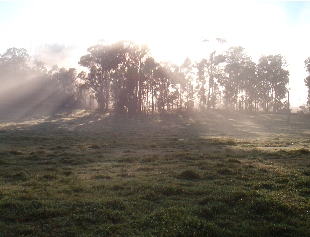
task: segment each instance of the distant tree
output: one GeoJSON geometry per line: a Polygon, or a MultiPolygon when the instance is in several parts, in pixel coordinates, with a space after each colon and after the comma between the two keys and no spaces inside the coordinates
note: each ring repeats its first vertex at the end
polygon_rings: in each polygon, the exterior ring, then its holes
{"type": "MultiPolygon", "coordinates": [[[[219,89],[218,80],[220,80],[222,76],[222,72],[221,72],[223,68],[219,65],[224,62],[225,57],[221,54],[217,54],[217,49],[216,51],[215,46],[211,51],[208,58],[203,60],[205,60],[205,65],[208,77],[207,84],[208,89],[206,90],[207,94],[206,98],[207,108],[210,109],[211,107],[214,109],[216,104],[217,96],[218,92],[219,94],[219,89]]],[[[217,38],[216,37],[215,42],[222,44],[226,42],[226,40],[221,38],[217,38]]],[[[204,40],[203,42],[209,42],[208,40],[204,40]]]]}
{"type": "Polygon", "coordinates": [[[173,78],[175,85],[176,90],[176,94],[178,95],[177,105],[177,109],[181,111],[183,110],[184,100],[184,94],[186,90],[186,75],[184,74],[184,70],[182,70],[181,66],[174,65],[173,69],[172,67],[173,73],[173,78]]]}
{"type": "Polygon", "coordinates": [[[190,109],[194,102],[194,97],[193,99],[194,94],[194,90],[193,86],[194,84],[193,65],[189,57],[187,57],[184,61],[182,65],[180,66],[181,72],[184,76],[184,77],[182,76],[184,80],[184,82],[182,83],[186,98],[186,108],[189,109],[190,109]]]}
{"type": "MultiPolygon", "coordinates": [[[[95,97],[93,89],[88,86],[89,85],[84,82],[80,82],[82,81],[76,83],[76,98],[78,106],[84,108],[91,109],[95,109],[95,97]]],[[[85,72],[80,72],[77,76],[77,78],[85,78],[85,72]]]]}
{"type": "Polygon", "coordinates": [[[123,42],[119,42],[111,45],[105,44],[100,44],[93,46],[88,49],[88,54],[81,57],[79,63],[82,66],[88,68],[89,72],[84,74],[79,74],[80,79],[84,80],[87,85],[94,90],[95,94],[100,110],[105,111],[108,109],[109,101],[109,96],[111,80],[111,75],[119,66],[122,63],[126,60],[126,54],[125,54],[123,42]]]}
{"type": "Polygon", "coordinates": [[[154,72],[154,76],[156,84],[155,94],[157,103],[157,108],[160,113],[165,112],[168,108],[168,98],[171,81],[171,76],[170,69],[171,68],[167,67],[167,64],[163,64],[158,66],[154,72]]]}
{"type": "Polygon", "coordinates": [[[1,96],[3,100],[4,96],[8,106],[19,108],[18,107],[28,108],[30,110],[37,107],[49,105],[55,107],[67,103],[70,99],[71,103],[75,101],[75,90],[76,72],[74,68],[67,69],[63,68],[59,69],[57,65],[54,65],[49,71],[46,67],[44,62],[36,60],[32,60],[25,49],[21,48],[9,48],[4,54],[0,55],[0,66],[1,96]]]}
{"type": "Polygon", "coordinates": [[[71,104],[75,102],[76,98],[75,99],[76,93],[76,82],[77,76],[76,69],[74,68],[68,68],[70,69],[63,68],[57,69],[59,68],[55,65],[50,73],[51,74],[52,84],[54,87],[54,93],[53,91],[54,96],[58,96],[56,100],[59,105],[64,105],[68,104],[73,105],[71,104]]]}
{"type": "Polygon", "coordinates": [[[116,112],[126,112],[131,114],[140,113],[145,107],[145,103],[146,91],[148,90],[147,75],[154,76],[144,70],[145,65],[147,68],[147,59],[150,58],[149,49],[145,46],[137,45],[130,41],[121,41],[111,45],[107,44],[99,44],[88,48],[89,54],[82,56],[79,63],[81,65],[88,68],[89,72],[88,73],[84,72],[80,73],[78,77],[85,82],[86,86],[94,91],[96,99],[99,105],[99,109],[106,111],[111,103],[113,106],[116,112]]]}
{"type": "Polygon", "coordinates": [[[308,89],[307,104],[309,107],[310,105],[310,57],[308,57],[304,62],[306,70],[306,71],[308,74],[308,75],[304,80],[304,82],[306,86],[308,89]]]}
{"type": "Polygon", "coordinates": [[[48,99],[47,98],[55,91],[51,92],[52,82],[50,74],[45,65],[46,64],[41,61],[35,60],[31,69],[31,73],[33,77],[33,79],[31,82],[31,95],[29,99],[27,100],[32,102],[27,104],[35,103],[38,106],[44,106],[44,104],[46,104],[48,99]]]}
{"type": "Polygon", "coordinates": [[[45,66],[44,62],[36,60],[35,60],[33,64],[35,65],[32,67],[33,73],[34,73],[36,78],[38,78],[47,74],[47,68],[45,66]]]}
{"type": "MultiPolygon", "coordinates": [[[[44,62],[35,60],[30,63],[30,57],[25,49],[11,48],[0,56],[0,80],[3,88],[7,85],[19,88],[15,96],[9,95],[17,102],[23,99],[18,95],[27,94],[28,101],[43,100],[51,103],[62,104],[76,101],[77,97],[82,101],[92,101],[96,98],[100,110],[105,111],[111,106],[118,112],[124,112],[132,114],[154,112],[162,112],[172,109],[182,110],[192,108],[194,101],[198,101],[201,108],[214,108],[223,101],[226,108],[243,109],[250,111],[257,110],[259,105],[266,111],[273,109],[274,113],[285,104],[281,101],[286,97],[289,73],[286,69],[286,62],[283,56],[279,55],[262,56],[256,65],[244,51],[243,47],[230,47],[225,54],[218,54],[214,47],[209,51],[209,55],[193,65],[189,57],[179,66],[168,62],[158,63],[151,57],[148,47],[137,45],[130,41],[121,41],[110,45],[103,41],[87,49],[88,53],[80,58],[79,64],[87,69],[78,74],[74,68],[59,68],[55,65],[48,71],[44,62]],[[27,84],[27,79],[36,79],[27,84]]],[[[310,57],[305,62],[306,71],[310,74],[310,57]]],[[[310,76],[305,79],[305,84],[308,88],[310,94],[310,76]]],[[[227,41],[216,37],[215,42],[222,44],[227,41]]],[[[62,47],[51,47],[56,52],[62,52],[62,47]]],[[[310,106],[310,96],[308,94],[308,103],[310,106]]]]}
{"type": "Polygon", "coordinates": [[[242,109],[246,99],[247,98],[251,97],[251,87],[255,87],[254,81],[255,75],[255,67],[252,62],[249,56],[244,52],[244,48],[240,47],[233,47],[229,48],[225,55],[226,63],[225,68],[225,72],[226,76],[221,79],[220,82],[224,89],[224,93],[225,107],[230,108],[236,109],[237,108],[242,109]]]}
{"type": "Polygon", "coordinates": [[[146,78],[143,72],[143,68],[146,60],[149,56],[149,49],[145,46],[141,46],[137,45],[127,40],[124,44],[124,48],[126,55],[125,60],[121,68],[123,71],[123,79],[125,83],[125,86],[122,92],[123,93],[122,97],[125,98],[124,105],[128,113],[132,114],[141,113],[142,109],[142,103],[143,97],[142,95],[145,89],[146,78]]]}
{"type": "Polygon", "coordinates": [[[244,92],[245,111],[250,111],[250,112],[259,110],[258,109],[258,99],[259,101],[258,95],[258,91],[257,87],[258,81],[256,71],[256,65],[249,57],[249,60],[246,60],[243,70],[242,75],[243,81],[242,85],[244,92]]]}
{"type": "Polygon", "coordinates": [[[166,73],[169,74],[169,82],[168,103],[168,107],[174,109],[178,110],[182,110],[183,108],[184,92],[183,87],[184,89],[185,76],[183,72],[181,71],[180,66],[174,63],[170,62],[165,62],[160,64],[166,69],[166,73]]]}
{"type": "Polygon", "coordinates": [[[30,58],[26,49],[22,48],[9,48],[5,53],[0,56],[0,79],[1,79],[3,83],[8,83],[16,81],[23,79],[23,80],[27,78],[29,76],[29,72],[30,68],[28,65],[30,58]]]}
{"type": "Polygon", "coordinates": [[[29,94],[29,89],[31,86],[28,80],[32,78],[31,69],[28,64],[30,58],[28,54],[26,49],[20,48],[8,48],[6,52],[0,55],[0,84],[1,82],[0,93],[1,98],[0,100],[0,104],[5,104],[5,106],[12,105],[21,106],[21,102],[24,103],[23,99],[24,95],[29,94]]]}
{"type": "Polygon", "coordinates": [[[205,91],[206,81],[206,74],[205,67],[207,62],[205,59],[201,59],[198,63],[196,61],[195,68],[197,69],[197,73],[196,88],[199,105],[201,109],[204,109],[206,102],[206,95],[205,91]]]}
{"type": "Polygon", "coordinates": [[[143,69],[147,60],[149,56],[149,49],[145,46],[141,46],[137,45],[130,41],[124,41],[123,44],[124,60],[120,63],[118,68],[114,70],[111,74],[111,90],[113,101],[113,105],[116,111],[120,113],[126,112],[132,114],[141,113],[145,108],[145,101],[147,86],[147,78],[143,69]]]}
{"type": "Polygon", "coordinates": [[[211,96],[209,102],[211,107],[214,109],[218,103],[218,101],[219,97],[221,97],[220,85],[220,81],[224,79],[222,78],[225,78],[225,73],[224,68],[225,70],[225,64],[226,56],[222,54],[217,54],[219,55],[215,55],[213,59],[214,68],[212,69],[213,77],[213,84],[211,96]]]}
{"type": "Polygon", "coordinates": [[[155,101],[157,82],[155,75],[155,72],[160,65],[160,64],[156,62],[154,58],[150,57],[148,57],[145,61],[142,71],[143,74],[145,79],[144,90],[142,94],[142,98],[144,102],[144,106],[145,110],[149,110],[149,106],[151,109],[152,113],[154,113],[155,109],[155,101]]]}
{"type": "Polygon", "coordinates": [[[286,87],[289,82],[289,71],[285,69],[287,65],[285,60],[282,55],[271,55],[267,56],[262,56],[259,60],[257,67],[258,81],[259,85],[258,85],[260,97],[262,101],[263,111],[269,111],[272,106],[274,113],[284,104],[280,101],[286,97],[287,90],[286,87]]]}

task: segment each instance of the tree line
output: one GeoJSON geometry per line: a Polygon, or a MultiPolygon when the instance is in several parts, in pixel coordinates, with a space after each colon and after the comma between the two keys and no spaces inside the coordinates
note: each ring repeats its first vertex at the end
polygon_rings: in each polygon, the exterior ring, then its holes
{"type": "MultiPolygon", "coordinates": [[[[21,48],[10,48],[0,56],[0,82],[4,88],[14,88],[5,94],[7,103],[26,104],[33,103],[37,106],[47,106],[51,104],[62,106],[68,105],[73,106],[86,107],[96,103],[100,111],[107,111],[111,109],[118,113],[138,114],[143,113],[159,113],[176,110],[181,111],[190,111],[194,109],[207,110],[218,109],[275,112],[289,108],[287,95],[288,91],[289,75],[285,58],[281,54],[261,56],[256,64],[242,47],[231,47],[220,53],[214,50],[199,61],[194,63],[189,57],[180,65],[169,62],[157,62],[152,56],[148,47],[144,45],[138,45],[130,41],[120,41],[112,44],[100,43],[88,48],[86,55],[81,56],[78,64],[85,69],[78,73],[75,68],[60,68],[56,65],[49,69],[45,67],[44,63],[31,58],[26,50],[21,48]]],[[[310,57],[305,61],[307,70],[310,74],[310,57]]],[[[305,83],[310,89],[310,76],[305,79],[305,83]]],[[[225,43],[225,40],[217,38],[217,43],[225,43]]],[[[310,105],[310,96],[307,101],[310,105]]]]}
{"type": "Polygon", "coordinates": [[[56,64],[49,69],[46,68],[43,62],[31,58],[25,48],[9,48],[4,54],[0,55],[0,81],[1,85],[0,94],[0,108],[11,108],[15,107],[20,108],[26,107],[63,106],[68,103],[76,102],[77,100],[76,94],[77,82],[77,76],[76,69],[72,68],[59,68],[56,64]]]}

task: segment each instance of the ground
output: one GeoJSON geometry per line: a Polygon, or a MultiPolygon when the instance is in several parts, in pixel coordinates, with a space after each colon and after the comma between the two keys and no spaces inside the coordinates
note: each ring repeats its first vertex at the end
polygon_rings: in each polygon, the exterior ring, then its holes
{"type": "Polygon", "coordinates": [[[287,115],[233,113],[216,111],[189,115],[173,114],[142,116],[119,116],[83,110],[70,110],[48,116],[35,116],[13,121],[8,117],[0,118],[0,236],[310,236],[310,220],[310,117],[292,114],[289,121],[287,115]]]}

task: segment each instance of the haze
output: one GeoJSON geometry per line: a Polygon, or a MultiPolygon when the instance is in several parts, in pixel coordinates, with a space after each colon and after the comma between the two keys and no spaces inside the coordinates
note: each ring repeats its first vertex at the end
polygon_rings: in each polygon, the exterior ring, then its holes
{"type": "Polygon", "coordinates": [[[310,3],[304,2],[187,1],[159,0],[89,1],[0,2],[0,236],[217,236],[309,236],[310,224],[310,54],[310,3]]]}
{"type": "MultiPolygon", "coordinates": [[[[223,51],[232,46],[242,46],[255,63],[261,55],[280,54],[286,58],[290,75],[291,105],[295,107],[306,103],[307,97],[307,88],[303,85],[306,74],[304,67],[304,61],[309,55],[307,49],[310,38],[308,31],[310,24],[310,2],[269,2],[221,1],[217,2],[193,1],[189,2],[181,1],[177,2],[171,1],[87,1],[79,2],[42,1],[38,2],[0,2],[0,26],[2,30],[0,53],[11,47],[22,47],[28,50],[31,56],[35,54],[37,49],[45,45],[62,44],[75,48],[65,60],[61,60],[53,63],[61,66],[78,68],[79,58],[86,53],[86,49],[103,39],[110,43],[122,40],[132,40],[138,44],[147,44],[153,56],[158,62],[169,60],[181,65],[186,57],[190,57],[193,62],[208,56],[214,46],[210,43],[202,43],[203,39],[225,38],[227,42],[223,47],[223,51]]],[[[48,65],[47,61],[41,60],[48,65]]]]}

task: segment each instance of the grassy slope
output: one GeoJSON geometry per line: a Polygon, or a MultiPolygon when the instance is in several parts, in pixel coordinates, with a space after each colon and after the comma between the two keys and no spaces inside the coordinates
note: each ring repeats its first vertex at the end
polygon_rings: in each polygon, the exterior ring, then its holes
{"type": "Polygon", "coordinates": [[[232,115],[228,117],[218,114],[189,117],[172,115],[137,118],[129,117],[120,118],[83,111],[75,111],[74,113],[59,115],[39,120],[31,120],[14,124],[0,124],[0,236],[310,236],[310,155],[306,128],[308,124],[306,119],[294,117],[290,126],[285,124],[285,116],[275,115],[250,116],[246,115],[232,115]]]}

